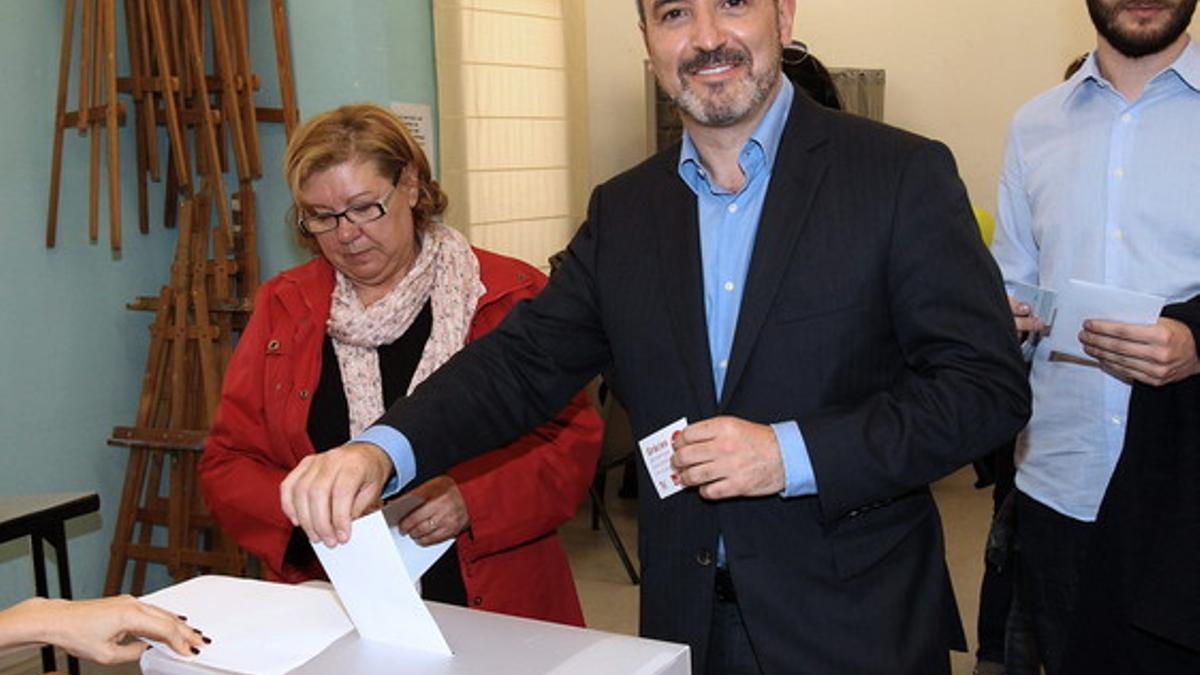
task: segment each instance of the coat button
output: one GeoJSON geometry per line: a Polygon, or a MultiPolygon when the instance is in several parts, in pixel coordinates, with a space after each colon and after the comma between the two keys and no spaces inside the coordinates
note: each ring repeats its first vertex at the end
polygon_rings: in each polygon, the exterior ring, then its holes
{"type": "Polygon", "coordinates": [[[702,566],[710,566],[713,562],[713,554],[709,549],[703,548],[697,551],[695,558],[697,562],[702,566]]]}
{"type": "Polygon", "coordinates": [[[267,347],[268,351],[274,352],[279,350],[280,346],[280,342],[277,339],[273,339],[268,342],[267,347]]]}
{"type": "Polygon", "coordinates": [[[303,400],[307,400],[310,394],[309,390],[307,389],[302,389],[299,393],[299,397],[303,400]]]}
{"type": "Polygon", "coordinates": [[[474,605],[478,606],[482,604],[483,600],[481,596],[475,596],[472,601],[474,605]]]}

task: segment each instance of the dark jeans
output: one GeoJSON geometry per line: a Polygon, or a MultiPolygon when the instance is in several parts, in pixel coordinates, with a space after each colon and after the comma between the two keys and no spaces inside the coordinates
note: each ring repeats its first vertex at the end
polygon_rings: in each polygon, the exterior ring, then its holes
{"type": "Polygon", "coordinates": [[[734,588],[726,570],[718,569],[705,670],[708,675],[763,675],[757,660],[738,605],[734,588]]]}
{"type": "Polygon", "coordinates": [[[1047,675],[1059,675],[1078,591],[1079,582],[1093,530],[1093,524],[1066,517],[1017,490],[1016,495],[1016,527],[1019,606],[1033,632],[1039,658],[1047,675]]]}

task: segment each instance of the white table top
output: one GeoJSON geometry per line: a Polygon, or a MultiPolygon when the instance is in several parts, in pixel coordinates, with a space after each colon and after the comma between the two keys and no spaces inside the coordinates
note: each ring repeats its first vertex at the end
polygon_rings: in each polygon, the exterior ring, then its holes
{"type": "MultiPolygon", "coordinates": [[[[482,674],[495,675],[691,675],[690,654],[686,645],[644,639],[428,602],[428,606],[455,655],[449,659],[364,641],[353,632],[339,640],[307,664],[292,672],[299,675],[399,672],[438,675],[482,674]]],[[[174,660],[150,649],[142,658],[141,667],[146,675],[201,675],[219,672],[174,660]]]]}

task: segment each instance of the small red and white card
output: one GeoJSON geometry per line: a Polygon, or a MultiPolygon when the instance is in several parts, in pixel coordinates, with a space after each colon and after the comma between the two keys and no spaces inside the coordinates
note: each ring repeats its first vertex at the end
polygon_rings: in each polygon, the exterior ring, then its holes
{"type": "Polygon", "coordinates": [[[671,442],[674,435],[682,431],[688,425],[687,418],[681,418],[639,441],[639,447],[651,479],[661,500],[684,489],[679,477],[669,464],[674,451],[671,442]]]}

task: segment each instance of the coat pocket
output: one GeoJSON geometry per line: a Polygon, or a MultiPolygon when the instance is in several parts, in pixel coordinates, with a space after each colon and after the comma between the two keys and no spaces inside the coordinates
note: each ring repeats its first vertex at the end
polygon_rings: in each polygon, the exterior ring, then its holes
{"type": "Polygon", "coordinates": [[[832,541],[835,572],[839,579],[847,580],[865,572],[883,560],[920,526],[936,512],[932,497],[927,491],[923,490],[881,504],[863,508],[841,520],[833,534],[832,541]]]}

